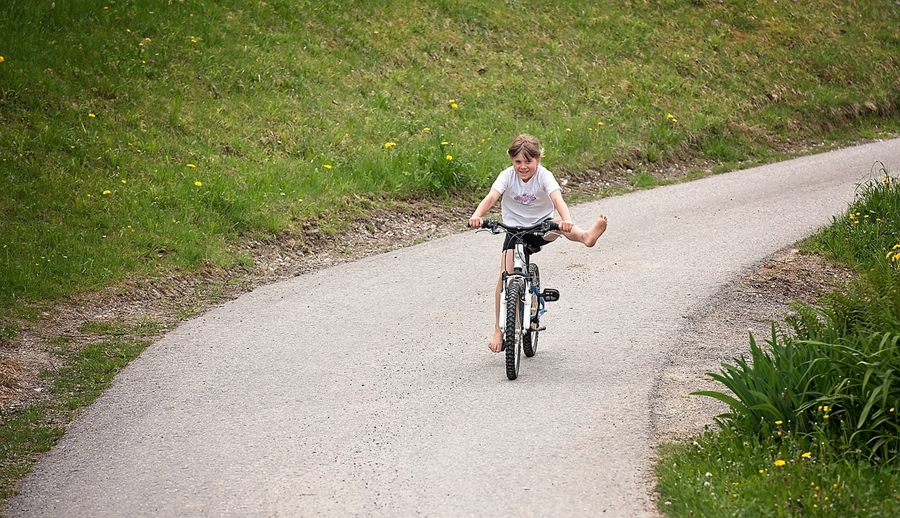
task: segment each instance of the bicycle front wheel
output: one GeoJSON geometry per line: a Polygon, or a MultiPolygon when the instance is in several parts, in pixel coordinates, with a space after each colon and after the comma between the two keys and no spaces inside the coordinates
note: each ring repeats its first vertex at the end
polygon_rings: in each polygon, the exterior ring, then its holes
{"type": "Polygon", "coordinates": [[[524,283],[519,277],[510,281],[506,291],[506,316],[504,342],[506,357],[506,370],[508,379],[513,380],[517,378],[520,365],[524,327],[523,325],[525,305],[524,283]]]}
{"type": "Polygon", "coordinates": [[[536,292],[526,293],[525,297],[531,300],[530,315],[530,321],[527,326],[528,328],[523,337],[523,350],[526,356],[530,358],[536,354],[537,350],[540,321],[540,310],[539,306],[540,302],[539,296],[536,294],[540,292],[540,279],[539,270],[537,264],[531,263],[529,269],[532,281],[532,285],[536,292]]]}

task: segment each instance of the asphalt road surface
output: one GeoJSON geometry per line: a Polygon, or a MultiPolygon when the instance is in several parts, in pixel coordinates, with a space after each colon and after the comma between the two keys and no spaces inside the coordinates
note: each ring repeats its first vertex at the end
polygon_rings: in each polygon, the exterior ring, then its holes
{"type": "Polygon", "coordinates": [[[881,160],[896,175],[900,158],[900,140],[890,140],[574,206],[573,219],[586,228],[600,212],[609,215],[609,229],[593,250],[560,239],[533,258],[541,266],[543,285],[561,290],[561,301],[550,304],[536,357],[523,360],[518,381],[506,380],[503,356],[489,352],[487,342],[493,321],[493,292],[502,238],[484,233],[467,232],[260,288],[180,326],[126,368],[108,391],[72,425],[62,441],[37,464],[7,509],[8,516],[120,517],[125,516],[653,516],[651,457],[653,442],[650,401],[662,364],[678,343],[679,329],[691,309],[745,270],[831,221],[852,200],[857,184],[878,176],[874,163],[881,160]]]}

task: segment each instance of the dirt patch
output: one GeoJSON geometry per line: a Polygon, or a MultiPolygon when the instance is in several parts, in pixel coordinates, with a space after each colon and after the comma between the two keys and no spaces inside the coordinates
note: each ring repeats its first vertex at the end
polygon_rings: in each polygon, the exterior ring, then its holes
{"type": "Polygon", "coordinates": [[[707,372],[719,372],[721,363],[748,353],[750,332],[759,343],[771,338],[772,323],[779,325],[789,310],[789,301],[800,301],[812,304],[819,298],[854,277],[851,271],[820,256],[801,254],[795,247],[779,252],[723,289],[714,297],[695,308],[686,320],[678,348],[674,350],[662,371],[654,394],[652,422],[658,440],[675,440],[698,434],[714,424],[714,416],[728,411],[726,405],[712,398],[688,395],[693,391],[706,390],[722,391],[724,387],[707,376],[707,372]]]}

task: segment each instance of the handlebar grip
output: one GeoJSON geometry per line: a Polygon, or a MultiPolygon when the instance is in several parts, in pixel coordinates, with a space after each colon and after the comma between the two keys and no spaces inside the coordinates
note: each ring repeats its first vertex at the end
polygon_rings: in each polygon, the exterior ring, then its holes
{"type": "Polygon", "coordinates": [[[559,230],[559,226],[556,222],[548,220],[544,224],[545,227],[547,231],[554,231],[559,230]]]}

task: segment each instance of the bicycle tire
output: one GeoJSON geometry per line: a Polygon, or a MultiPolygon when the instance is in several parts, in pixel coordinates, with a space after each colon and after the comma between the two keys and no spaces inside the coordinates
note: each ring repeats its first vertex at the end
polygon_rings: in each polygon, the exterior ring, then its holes
{"type": "Polygon", "coordinates": [[[504,340],[506,359],[506,372],[509,380],[515,380],[518,376],[521,358],[523,334],[523,315],[525,308],[524,283],[519,277],[511,280],[506,290],[506,316],[504,340]]]}
{"type": "MultiPolygon", "coordinates": [[[[532,305],[538,305],[532,318],[529,311],[530,320],[528,330],[523,337],[523,351],[526,357],[533,357],[537,351],[540,322],[539,324],[539,303],[538,296],[533,292],[525,295],[531,297],[532,305]]],[[[540,293],[540,276],[537,264],[532,263],[528,265],[532,281],[532,286],[540,293]]]]}

